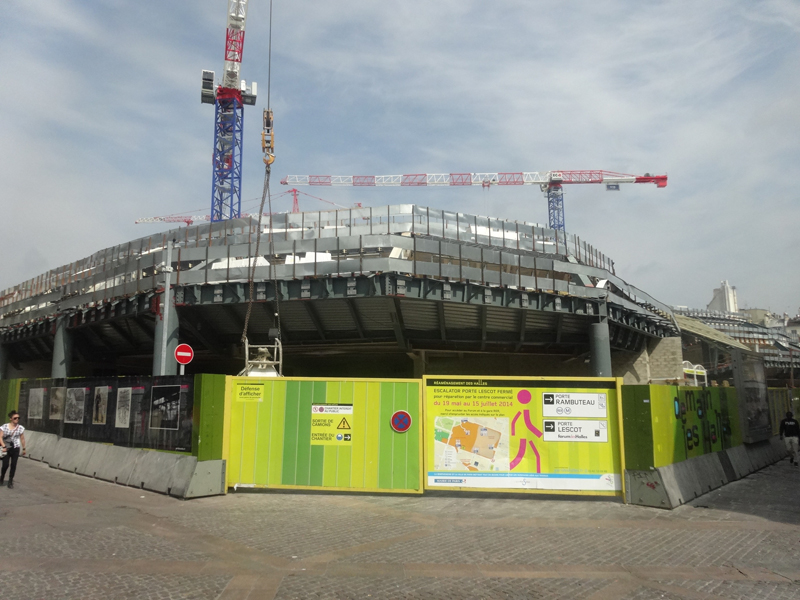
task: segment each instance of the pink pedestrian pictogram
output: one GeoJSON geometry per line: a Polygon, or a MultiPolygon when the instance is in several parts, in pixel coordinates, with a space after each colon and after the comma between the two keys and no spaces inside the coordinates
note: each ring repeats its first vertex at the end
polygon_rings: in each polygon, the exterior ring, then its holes
{"type": "MultiPolygon", "coordinates": [[[[533,440],[524,439],[520,439],[519,448],[517,454],[510,464],[510,470],[515,469],[523,459],[529,444],[536,458],[536,472],[541,473],[541,459],[540,454],[533,440]]],[[[525,425],[530,432],[536,437],[540,438],[544,435],[531,421],[529,409],[525,409],[517,412],[511,423],[511,433],[512,437],[516,435],[516,424],[521,415],[525,425]]],[[[517,394],[517,401],[521,404],[526,405],[531,401],[532,396],[529,390],[520,390],[517,394]]]]}

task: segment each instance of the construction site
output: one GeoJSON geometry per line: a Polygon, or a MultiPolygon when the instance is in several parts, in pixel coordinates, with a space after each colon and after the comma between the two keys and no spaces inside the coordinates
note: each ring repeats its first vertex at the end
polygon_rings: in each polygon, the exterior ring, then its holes
{"type": "Polygon", "coordinates": [[[564,216],[565,191],[577,185],[609,190],[645,183],[654,191],[668,186],[666,174],[631,175],[602,169],[385,175],[283,175],[279,180],[289,191],[272,190],[278,120],[270,105],[270,62],[259,139],[264,168],[263,191],[257,211],[242,211],[242,152],[259,144],[244,137],[243,110],[259,102],[258,85],[240,77],[248,0],[228,0],[223,76],[203,70],[199,100],[214,107],[211,204],[208,213],[141,218],[139,222],[172,224],[172,230],[119,243],[0,291],[0,405],[20,412],[34,442],[32,456],[60,469],[186,498],[218,494],[247,487],[423,494],[427,490],[539,492],[616,496],[629,503],[670,509],[779,460],[786,454],[777,439],[779,416],[796,402],[792,388],[768,385],[763,357],[737,341],[673,309],[636,286],[590,238],[568,230],[564,216]],[[457,189],[527,186],[547,205],[548,225],[424,206],[413,202],[415,190],[439,186],[457,189]],[[298,186],[362,188],[359,202],[344,206],[297,190],[298,186]],[[404,188],[410,203],[382,204],[363,194],[381,187],[404,188]],[[324,210],[301,210],[299,195],[328,204],[324,210]],[[292,211],[275,211],[273,200],[293,198],[292,211]]]}
{"type": "Polygon", "coordinates": [[[428,373],[626,377],[635,381],[682,378],[679,329],[670,308],[628,282],[601,249],[565,228],[564,189],[579,184],[617,190],[629,184],[667,185],[667,175],[631,175],[603,170],[336,176],[283,176],[279,182],[292,188],[274,196],[270,186],[276,157],[274,116],[270,104],[270,62],[260,144],[265,169],[263,194],[257,212],[242,212],[242,155],[255,144],[244,138],[244,109],[257,103],[259,86],[240,77],[248,1],[231,0],[228,7],[222,80],[206,69],[201,74],[200,101],[214,106],[211,204],[208,214],[141,218],[138,223],[183,223],[182,227],[101,249],[86,258],[57,267],[0,292],[0,377],[176,376],[175,348],[184,343],[193,347],[188,373],[244,374],[253,352],[269,352],[271,375],[381,377],[419,377],[428,373]],[[547,225],[407,204],[383,206],[360,202],[347,207],[298,191],[296,186],[377,188],[402,187],[412,196],[419,187],[527,186],[542,191],[550,219],[547,225]],[[335,206],[326,210],[300,211],[298,194],[335,206]],[[292,212],[274,212],[272,200],[292,193],[292,212]],[[649,356],[671,355],[671,364],[649,356]]]}
{"type": "MultiPolygon", "coordinates": [[[[136,223],[164,230],[139,236],[115,234],[82,258],[49,267],[0,292],[0,416],[10,416],[0,441],[0,546],[9,551],[0,563],[0,585],[37,598],[432,598],[696,598],[797,597],[797,512],[791,501],[799,460],[795,369],[800,366],[800,319],[762,309],[740,309],[735,288],[724,280],[705,309],[669,305],[663,298],[671,271],[663,266],[675,257],[656,243],[632,244],[625,227],[673,226],[681,210],[607,208],[613,226],[594,225],[577,203],[564,217],[573,192],[627,191],[666,198],[681,178],[636,162],[661,160],[658,146],[610,140],[598,157],[629,157],[591,168],[499,171],[507,156],[528,160],[510,143],[505,154],[478,146],[488,165],[436,167],[461,140],[432,134],[442,148],[416,150],[421,172],[371,175],[367,154],[391,128],[370,139],[354,113],[344,116],[366,140],[344,151],[333,129],[315,129],[329,154],[303,147],[310,163],[328,157],[317,171],[363,174],[290,174],[301,160],[281,160],[281,124],[307,118],[307,106],[283,90],[280,105],[273,100],[273,0],[219,0],[218,33],[225,27],[223,71],[201,70],[198,99],[206,112],[207,146],[182,150],[169,164],[190,163],[211,150],[210,201],[202,211],[159,200],[166,215],[139,217],[136,223]],[[243,57],[249,8],[258,5],[259,25],[260,68],[243,57]],[[243,126],[247,111],[258,114],[257,136],[243,126]],[[531,203],[546,211],[546,223],[533,223],[531,203]],[[511,193],[517,193],[527,210],[512,210],[511,193]],[[487,209],[488,194],[507,195],[487,209]],[[260,197],[248,199],[263,174],[260,197]],[[439,159],[427,173],[425,156],[439,159]]],[[[546,148],[546,119],[526,107],[533,120],[508,126],[546,148]]],[[[580,98],[591,97],[590,121],[607,101],[579,80],[580,98]]],[[[332,24],[321,3],[314,9],[339,44],[352,41],[332,24]]],[[[649,129],[628,115],[633,97],[612,129],[649,129]]],[[[683,294],[703,262],[681,263],[683,294]]],[[[634,70],[613,84],[626,89],[636,78],[634,70]]],[[[301,78],[303,65],[298,59],[285,72],[301,78]]],[[[123,177],[140,177],[133,158],[123,177]]],[[[165,72],[182,62],[158,59],[165,72]]],[[[581,134],[568,149],[590,146],[581,134]]],[[[169,186],[188,187],[174,171],[169,186]]],[[[295,53],[303,42],[283,34],[295,53]]],[[[356,75],[343,64],[338,80],[356,75]]],[[[568,84],[550,75],[551,87],[568,84]]],[[[420,41],[411,34],[403,49],[420,41]]]]}

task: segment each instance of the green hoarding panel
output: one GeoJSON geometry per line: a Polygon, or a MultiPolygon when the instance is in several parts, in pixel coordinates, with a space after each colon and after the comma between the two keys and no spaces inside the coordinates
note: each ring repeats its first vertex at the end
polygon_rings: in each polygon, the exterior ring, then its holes
{"type": "Polygon", "coordinates": [[[647,470],[672,464],[695,457],[716,452],[743,444],[739,423],[737,394],[735,388],[704,388],[663,385],[622,386],[623,414],[626,460],[626,468],[633,470],[647,470]]]}
{"type": "Polygon", "coordinates": [[[626,468],[630,470],[649,470],[654,466],[653,447],[653,428],[651,422],[651,405],[652,401],[651,386],[647,385],[628,385],[622,387],[622,398],[625,454],[626,468]]]}
{"type": "Polygon", "coordinates": [[[244,378],[229,378],[229,390],[228,485],[285,488],[315,488],[345,490],[421,492],[421,393],[419,380],[395,380],[283,378],[266,383],[244,378]],[[397,433],[390,426],[391,417],[396,410],[407,410],[415,423],[407,433],[397,433]]]}
{"type": "Polygon", "coordinates": [[[222,458],[224,423],[225,391],[225,375],[200,374],[195,376],[192,448],[192,452],[200,461],[211,460],[218,460],[222,458]]]}

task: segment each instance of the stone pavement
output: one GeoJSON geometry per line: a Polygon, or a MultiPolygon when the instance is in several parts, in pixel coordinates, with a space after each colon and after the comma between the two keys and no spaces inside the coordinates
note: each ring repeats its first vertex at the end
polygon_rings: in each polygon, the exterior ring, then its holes
{"type": "Polygon", "coordinates": [[[15,599],[195,599],[199,600],[387,598],[392,599],[485,598],[622,600],[757,599],[800,599],[800,470],[782,462],[672,511],[629,506],[610,500],[527,497],[432,496],[428,497],[266,493],[242,493],[187,502],[62,472],[26,459],[20,464],[14,490],[0,487],[0,595],[15,599]]]}

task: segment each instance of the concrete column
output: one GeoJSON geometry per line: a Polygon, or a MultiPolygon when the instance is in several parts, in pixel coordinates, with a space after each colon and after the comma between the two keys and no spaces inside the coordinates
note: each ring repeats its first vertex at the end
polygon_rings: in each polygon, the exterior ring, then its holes
{"type": "Polygon", "coordinates": [[[590,324],[590,368],[594,377],[612,377],[612,371],[609,328],[607,320],[604,319],[600,322],[590,324]]]}
{"type": "Polygon", "coordinates": [[[413,360],[413,378],[420,380],[427,370],[426,352],[423,350],[408,353],[408,356],[413,360]]]}
{"type": "Polygon", "coordinates": [[[0,380],[4,380],[7,379],[8,361],[8,350],[7,346],[0,344],[0,380]]]}
{"type": "Polygon", "coordinates": [[[168,293],[163,291],[160,298],[160,313],[157,317],[156,322],[153,352],[153,376],[178,375],[178,365],[174,358],[174,352],[179,343],[179,322],[174,300],[174,290],[170,289],[168,293]]]}
{"type": "Polygon", "coordinates": [[[72,357],[72,336],[67,327],[67,319],[64,315],[56,319],[56,328],[54,340],[51,373],[51,378],[56,379],[64,379],[70,376],[72,357]]]}

